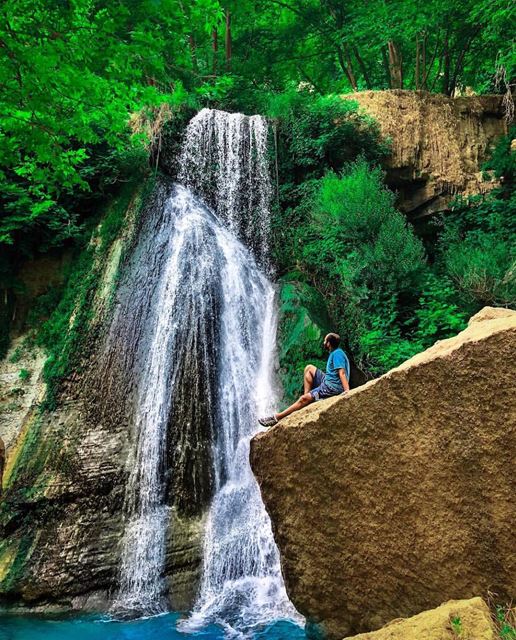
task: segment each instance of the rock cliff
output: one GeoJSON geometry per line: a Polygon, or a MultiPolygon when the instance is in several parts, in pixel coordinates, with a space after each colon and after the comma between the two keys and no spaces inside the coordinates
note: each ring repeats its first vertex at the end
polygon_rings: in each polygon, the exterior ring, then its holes
{"type": "MultiPolygon", "coordinates": [[[[86,288],[76,298],[70,318],[66,318],[62,331],[81,333],[80,341],[68,343],[76,358],[73,368],[63,375],[54,407],[41,411],[39,406],[48,390],[42,373],[46,356],[29,334],[17,336],[0,367],[0,435],[5,440],[5,467],[2,480],[3,492],[0,508],[0,603],[5,606],[32,606],[70,609],[105,610],[117,581],[124,528],[124,502],[133,442],[128,408],[113,395],[104,412],[98,407],[109,382],[98,365],[99,351],[111,319],[118,281],[138,228],[138,219],[144,204],[144,187],[140,187],[121,204],[123,223],[119,232],[107,242],[101,228],[106,221],[111,225],[109,208],[90,242],[93,258],[86,288]],[[76,332],[80,316],[84,322],[76,332]]],[[[173,513],[172,531],[167,547],[167,578],[171,584],[175,609],[187,606],[194,596],[201,553],[201,516],[186,518],[173,513]]],[[[28,272],[27,296],[41,292],[42,279],[28,272]]],[[[114,369],[123,353],[110,363],[114,369]]],[[[127,389],[119,389],[119,394],[129,396],[127,389]]],[[[0,471],[4,459],[0,446],[0,471]]]]}
{"type": "Polygon", "coordinates": [[[490,150],[499,137],[507,133],[501,96],[470,96],[451,98],[438,94],[398,90],[386,91],[368,91],[344,96],[348,99],[356,100],[363,109],[377,120],[384,135],[392,141],[392,151],[387,163],[387,180],[391,187],[399,192],[398,206],[413,219],[447,209],[452,198],[458,194],[466,196],[485,192],[496,183],[483,181],[481,167],[489,156],[490,150]]]}
{"type": "Polygon", "coordinates": [[[319,402],[290,417],[252,440],[251,462],[272,521],[288,592],[297,609],[307,617],[309,629],[320,624],[332,638],[377,629],[394,618],[410,616],[440,604],[443,600],[472,597],[492,590],[503,600],[516,596],[516,531],[514,527],[514,497],[516,486],[513,465],[516,453],[516,312],[487,308],[472,319],[468,328],[456,337],[438,343],[378,379],[351,391],[349,395],[319,402]]]}

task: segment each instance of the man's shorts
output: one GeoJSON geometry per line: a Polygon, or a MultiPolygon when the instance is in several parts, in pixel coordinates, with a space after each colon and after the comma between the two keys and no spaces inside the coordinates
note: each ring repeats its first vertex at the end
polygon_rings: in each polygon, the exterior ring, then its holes
{"type": "Polygon", "coordinates": [[[325,383],[325,379],[326,375],[324,372],[317,368],[315,373],[313,382],[314,386],[310,393],[315,402],[316,401],[338,395],[343,391],[338,391],[333,389],[325,383]]]}

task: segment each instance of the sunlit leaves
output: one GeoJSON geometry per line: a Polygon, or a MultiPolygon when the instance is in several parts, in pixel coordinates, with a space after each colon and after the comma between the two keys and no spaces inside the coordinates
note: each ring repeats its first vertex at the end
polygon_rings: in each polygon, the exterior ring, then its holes
{"type": "MultiPolygon", "coordinates": [[[[88,164],[96,162],[96,148],[107,147],[118,153],[142,142],[139,138],[131,139],[128,124],[131,113],[145,107],[157,106],[163,102],[178,105],[187,99],[185,83],[202,90],[205,81],[196,75],[189,43],[190,36],[205,33],[221,22],[224,14],[218,0],[130,0],[124,3],[75,0],[48,3],[41,0],[7,0],[0,9],[0,134],[2,145],[0,152],[0,205],[0,233],[2,241],[12,241],[14,232],[28,230],[38,218],[48,226],[54,212],[56,220],[61,219],[63,193],[77,194],[88,189],[88,164]]],[[[222,93],[223,78],[215,82],[210,79],[204,92],[216,97],[222,93]]]]}

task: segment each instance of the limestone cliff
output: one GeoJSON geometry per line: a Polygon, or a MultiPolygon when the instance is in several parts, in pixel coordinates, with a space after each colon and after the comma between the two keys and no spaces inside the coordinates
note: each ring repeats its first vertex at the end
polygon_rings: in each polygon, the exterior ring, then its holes
{"type": "MultiPolygon", "coordinates": [[[[2,420],[0,434],[5,442],[6,454],[0,515],[0,604],[13,606],[24,605],[106,610],[111,590],[116,586],[124,527],[124,503],[132,438],[123,405],[114,403],[105,413],[99,412],[98,405],[108,381],[99,375],[96,359],[112,314],[115,293],[122,268],[137,232],[140,213],[144,205],[144,187],[128,193],[128,199],[116,204],[120,209],[120,231],[107,239],[103,225],[111,228],[115,221],[111,217],[113,207],[109,207],[90,241],[89,248],[93,256],[90,268],[83,274],[85,281],[74,298],[73,309],[63,329],[68,337],[64,344],[74,355],[73,367],[63,370],[54,405],[42,411],[39,406],[48,391],[43,372],[46,356],[29,334],[17,336],[0,367],[0,412],[2,420]]],[[[175,606],[182,608],[194,595],[196,573],[200,562],[200,519],[174,516],[173,535],[167,546],[167,564],[176,597],[175,606]]],[[[42,292],[46,273],[48,283],[49,265],[39,263],[26,266],[27,295],[17,303],[18,315],[24,311],[32,298],[42,292]]]]}
{"type": "Polygon", "coordinates": [[[488,158],[492,147],[499,137],[507,133],[507,124],[504,118],[502,96],[473,96],[450,98],[440,94],[397,90],[387,91],[367,91],[354,94],[344,97],[357,101],[363,109],[377,120],[383,134],[392,141],[392,152],[387,161],[387,180],[391,187],[399,192],[398,206],[413,219],[447,209],[449,203],[453,197],[460,194],[466,196],[481,193],[491,188],[494,183],[483,181],[481,167],[488,158]]]}
{"type": "Polygon", "coordinates": [[[454,338],[444,340],[376,380],[354,390],[349,395],[320,402],[288,418],[252,440],[251,459],[282,555],[282,567],[288,592],[297,609],[308,618],[309,626],[321,624],[333,639],[378,628],[394,618],[410,616],[440,604],[444,600],[482,595],[489,589],[508,601],[516,595],[516,531],[514,527],[514,499],[516,484],[513,465],[516,454],[516,312],[489,308],[474,317],[467,329],[454,338]]]}

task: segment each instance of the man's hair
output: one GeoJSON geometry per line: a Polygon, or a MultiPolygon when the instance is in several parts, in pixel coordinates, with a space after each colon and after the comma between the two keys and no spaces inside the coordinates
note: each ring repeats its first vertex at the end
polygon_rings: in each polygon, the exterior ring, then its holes
{"type": "Polygon", "coordinates": [[[327,335],[327,339],[330,344],[330,346],[334,349],[338,347],[341,339],[339,335],[335,333],[330,333],[327,335]]]}

